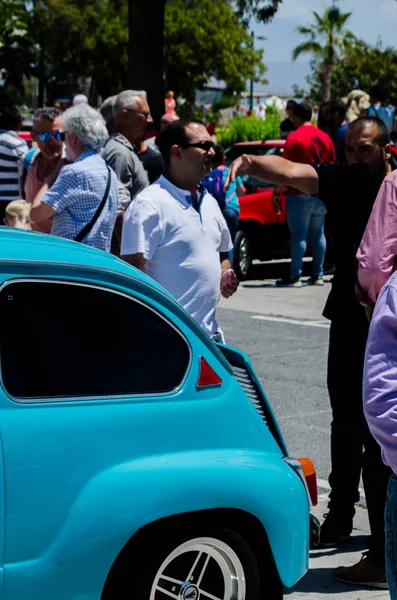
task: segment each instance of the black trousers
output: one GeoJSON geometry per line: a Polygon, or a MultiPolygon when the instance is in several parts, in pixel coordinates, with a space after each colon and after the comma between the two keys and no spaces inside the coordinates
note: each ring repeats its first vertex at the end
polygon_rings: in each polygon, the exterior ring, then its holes
{"type": "Polygon", "coordinates": [[[384,563],[385,536],[384,529],[384,515],[388,482],[391,472],[382,461],[380,447],[372,436],[364,417],[362,399],[362,383],[365,348],[368,330],[368,324],[363,310],[358,306],[358,310],[344,318],[332,321],[330,330],[327,383],[332,411],[331,438],[331,472],[329,479],[331,489],[329,507],[342,521],[351,520],[355,512],[354,504],[360,499],[358,490],[361,471],[363,479],[371,533],[370,548],[372,558],[380,564],[384,563]]]}

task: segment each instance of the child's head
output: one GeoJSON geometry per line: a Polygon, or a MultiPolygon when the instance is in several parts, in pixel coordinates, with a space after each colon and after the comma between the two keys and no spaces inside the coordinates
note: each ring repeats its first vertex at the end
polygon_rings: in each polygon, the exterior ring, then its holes
{"type": "Polygon", "coordinates": [[[22,199],[21,199],[10,202],[6,207],[5,212],[4,225],[21,229],[32,230],[30,214],[31,206],[28,202],[22,199]]]}

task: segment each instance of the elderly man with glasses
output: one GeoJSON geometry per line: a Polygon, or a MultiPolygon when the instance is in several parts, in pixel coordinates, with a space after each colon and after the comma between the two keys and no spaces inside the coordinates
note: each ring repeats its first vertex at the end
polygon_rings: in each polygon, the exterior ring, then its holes
{"type": "Polygon", "coordinates": [[[41,223],[47,219],[53,218],[51,233],[71,240],[78,241],[105,251],[110,251],[111,238],[115,223],[118,201],[118,184],[116,175],[106,164],[101,156],[100,151],[107,136],[107,132],[104,120],[97,111],[85,104],[81,104],[68,109],[63,115],[66,158],[71,164],[61,167],[60,162],[53,173],[34,198],[31,213],[32,220],[37,223],[41,223]]]}
{"type": "Polygon", "coordinates": [[[149,184],[147,175],[141,162],[138,157],[135,146],[135,141],[143,136],[147,121],[150,117],[150,111],[146,99],[142,96],[143,92],[127,90],[117,95],[113,104],[114,130],[105,144],[102,155],[106,162],[115,172],[118,178],[130,192],[131,200],[149,184]]]}
{"type": "Polygon", "coordinates": [[[212,169],[212,160],[214,156],[214,143],[202,122],[181,120],[170,124],[157,136],[157,144],[166,165],[166,171],[158,180],[140,193],[126,211],[123,226],[121,252],[122,258],[134,266],[146,272],[172,294],[192,316],[208,335],[217,339],[224,339],[216,318],[216,307],[221,293],[227,299],[237,290],[238,282],[230,263],[228,253],[233,247],[228,227],[216,200],[199,183],[212,169]]]}

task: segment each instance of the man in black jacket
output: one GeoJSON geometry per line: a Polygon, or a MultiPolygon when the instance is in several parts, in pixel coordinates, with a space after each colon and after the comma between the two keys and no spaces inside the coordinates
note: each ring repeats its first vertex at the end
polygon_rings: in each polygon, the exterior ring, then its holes
{"type": "Polygon", "coordinates": [[[358,486],[362,469],[371,532],[370,549],[359,563],[350,567],[340,567],[334,571],[334,577],[342,582],[387,589],[384,552],[384,510],[386,502],[386,491],[390,470],[383,464],[379,446],[371,435],[363,415],[362,400],[362,381],[364,356],[368,327],[368,322],[363,309],[356,298],[357,265],[355,256],[382,181],[391,169],[389,162],[390,156],[389,133],[383,122],[377,118],[363,117],[350,124],[346,137],[345,147],[347,164],[325,164],[311,166],[291,162],[279,157],[258,157],[243,155],[231,165],[226,185],[238,175],[244,173],[276,185],[291,185],[306,194],[315,194],[325,203],[334,229],[332,233],[335,244],[335,275],[323,315],[331,320],[327,380],[333,418],[331,428],[331,458],[332,468],[329,480],[331,489],[328,514],[322,526],[320,541],[323,546],[335,546],[351,535],[355,505],[359,498],[358,486]]]}

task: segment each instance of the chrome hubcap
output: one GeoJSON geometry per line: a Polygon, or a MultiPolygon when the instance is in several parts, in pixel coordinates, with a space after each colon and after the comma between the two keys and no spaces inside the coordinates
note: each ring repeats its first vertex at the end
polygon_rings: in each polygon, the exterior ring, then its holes
{"type": "Polygon", "coordinates": [[[157,572],[153,583],[149,600],[166,600],[170,598],[176,600],[246,600],[245,580],[243,567],[239,558],[232,548],[222,541],[212,538],[198,538],[185,542],[173,551],[164,561],[157,572]]]}
{"type": "Polygon", "coordinates": [[[247,274],[251,265],[252,260],[251,255],[251,248],[249,240],[245,236],[241,242],[239,250],[240,257],[239,264],[241,273],[245,275],[247,274]]]}

